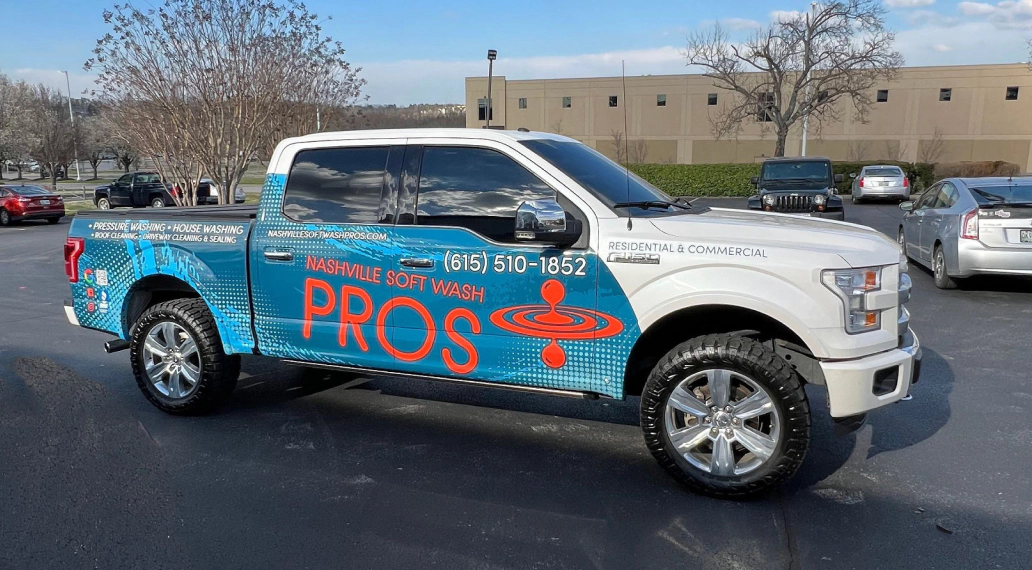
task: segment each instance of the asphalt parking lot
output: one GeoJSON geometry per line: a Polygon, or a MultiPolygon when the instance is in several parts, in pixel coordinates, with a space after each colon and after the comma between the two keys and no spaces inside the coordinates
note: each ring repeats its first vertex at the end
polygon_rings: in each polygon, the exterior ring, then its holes
{"type": "MultiPolygon", "coordinates": [[[[862,430],[844,438],[833,434],[820,391],[810,391],[815,420],[811,450],[795,479],[775,496],[742,504],[692,496],[665,474],[647,452],[637,425],[637,402],[571,400],[409,380],[342,384],[339,379],[249,357],[233,400],[217,414],[198,418],[170,417],[153,408],[137,391],[125,352],[107,356],[101,349],[108,336],[68,325],[61,304],[69,294],[61,256],[67,221],[57,226],[31,224],[0,229],[0,568],[658,568],[1028,568],[1032,559],[1032,326],[1032,283],[1026,280],[981,279],[952,292],[935,290],[930,273],[913,265],[912,325],[924,344],[924,369],[911,400],[876,411],[862,430]]],[[[847,220],[866,224],[894,236],[901,212],[893,205],[847,205],[847,220]]]]}

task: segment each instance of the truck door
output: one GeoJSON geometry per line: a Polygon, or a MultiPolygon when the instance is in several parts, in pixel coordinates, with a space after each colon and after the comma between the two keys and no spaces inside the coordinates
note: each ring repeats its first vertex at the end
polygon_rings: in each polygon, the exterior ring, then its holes
{"type": "Polygon", "coordinates": [[[109,202],[114,206],[132,206],[131,191],[133,174],[124,174],[109,186],[109,202]]]}
{"type": "MultiPolygon", "coordinates": [[[[618,321],[596,312],[597,262],[586,246],[562,250],[514,240],[516,211],[527,200],[557,200],[557,191],[531,170],[536,167],[517,155],[506,154],[502,148],[429,145],[409,148],[399,204],[398,247],[394,272],[388,279],[394,289],[392,350],[402,371],[547,387],[592,390],[587,382],[593,378],[593,340],[598,333],[609,334],[622,326],[618,321]]],[[[567,203],[568,221],[584,215],[567,203]]]]}
{"type": "Polygon", "coordinates": [[[378,310],[391,301],[391,290],[386,281],[395,248],[391,230],[396,211],[397,179],[404,150],[403,140],[379,142],[374,146],[357,146],[295,150],[287,149],[279,164],[290,166],[284,186],[266,188],[251,244],[255,330],[261,354],[277,357],[368,368],[392,368],[393,358],[379,340],[389,336],[390,319],[378,319],[378,310]]]}

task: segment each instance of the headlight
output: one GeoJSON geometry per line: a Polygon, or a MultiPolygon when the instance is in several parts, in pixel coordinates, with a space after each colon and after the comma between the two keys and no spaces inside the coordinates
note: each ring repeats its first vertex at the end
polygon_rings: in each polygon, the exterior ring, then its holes
{"type": "Polygon", "coordinates": [[[813,201],[814,204],[820,206],[825,204],[826,200],[826,196],[822,194],[819,194],[814,196],[813,201]]]}
{"type": "Polygon", "coordinates": [[[868,311],[866,305],[866,294],[871,291],[881,290],[881,268],[868,268],[829,270],[822,272],[822,282],[843,301],[846,333],[856,334],[880,329],[880,310],[868,311]]]}
{"type": "Polygon", "coordinates": [[[762,200],[764,204],[769,206],[774,204],[775,202],[775,198],[772,194],[768,194],[763,196],[762,200]]]}

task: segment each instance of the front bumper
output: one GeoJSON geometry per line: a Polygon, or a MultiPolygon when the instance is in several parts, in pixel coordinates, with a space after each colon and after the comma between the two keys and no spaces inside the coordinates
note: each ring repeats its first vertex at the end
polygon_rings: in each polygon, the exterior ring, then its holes
{"type": "Polygon", "coordinates": [[[837,361],[825,361],[820,363],[826,382],[831,416],[836,418],[858,415],[900,400],[909,394],[910,386],[918,379],[922,355],[919,338],[909,330],[904,336],[904,341],[899,348],[857,359],[837,361]]]}

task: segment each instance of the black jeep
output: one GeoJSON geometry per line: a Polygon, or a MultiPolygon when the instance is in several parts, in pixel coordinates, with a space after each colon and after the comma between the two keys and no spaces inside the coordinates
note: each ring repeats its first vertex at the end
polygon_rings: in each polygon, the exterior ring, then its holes
{"type": "Polygon", "coordinates": [[[833,174],[831,159],[820,157],[796,157],[794,158],[771,158],[763,162],[760,176],[751,178],[752,184],[756,185],[758,193],[747,200],[750,209],[812,216],[840,220],[844,220],[842,198],[836,194],[835,183],[843,181],[842,174],[833,174]]]}

